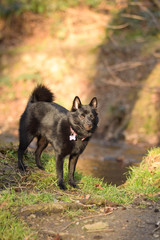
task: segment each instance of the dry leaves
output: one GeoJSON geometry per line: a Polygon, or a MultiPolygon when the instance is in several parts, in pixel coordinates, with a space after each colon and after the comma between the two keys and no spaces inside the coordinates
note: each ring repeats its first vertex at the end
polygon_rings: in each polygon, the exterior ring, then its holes
{"type": "Polygon", "coordinates": [[[57,234],[53,239],[56,240],[62,240],[62,239],[58,233],[57,234]]]}

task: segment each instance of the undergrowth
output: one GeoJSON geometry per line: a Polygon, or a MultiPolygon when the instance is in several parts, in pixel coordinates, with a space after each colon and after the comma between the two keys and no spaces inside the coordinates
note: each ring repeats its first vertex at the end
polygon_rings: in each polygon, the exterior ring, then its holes
{"type": "Polygon", "coordinates": [[[30,11],[34,13],[38,13],[40,14],[44,13],[46,14],[50,13],[54,11],[63,11],[70,7],[75,7],[79,5],[84,5],[88,6],[92,8],[96,8],[103,0],[57,0],[51,1],[53,0],[45,0],[47,1],[39,0],[29,0],[31,1],[25,0],[2,0],[2,1],[0,4],[0,17],[5,18],[7,18],[14,14],[14,15],[18,15],[24,13],[22,12],[26,12],[30,11]]]}
{"type": "MultiPolygon", "coordinates": [[[[131,204],[137,195],[143,197],[153,200],[157,200],[160,184],[160,148],[153,149],[149,151],[147,157],[144,158],[140,166],[131,168],[128,174],[127,181],[123,186],[117,187],[103,182],[103,180],[89,176],[86,176],[76,171],[75,177],[80,189],[74,189],[67,185],[68,190],[65,192],[59,189],[57,186],[54,157],[48,153],[44,153],[42,157],[42,161],[45,168],[45,172],[36,168],[33,153],[28,152],[25,156],[25,160],[28,164],[29,171],[26,173],[20,173],[17,169],[17,156],[16,152],[13,148],[1,149],[0,153],[1,155],[1,162],[2,170],[0,170],[0,178],[2,183],[0,186],[1,191],[0,192],[0,239],[5,240],[10,239],[15,240],[20,239],[24,239],[31,235],[30,239],[36,239],[36,235],[34,235],[28,225],[24,222],[19,220],[19,212],[21,208],[27,205],[33,205],[39,203],[45,203],[61,201],[64,202],[72,202],[73,200],[86,199],[86,196],[91,199],[97,199],[97,204],[100,198],[107,201],[125,205],[131,204]]],[[[64,169],[64,179],[67,183],[68,175],[68,161],[66,158],[64,169]]],[[[69,216],[76,216],[81,213],[80,209],[77,213],[71,212],[67,209],[66,212],[69,216]]]]}

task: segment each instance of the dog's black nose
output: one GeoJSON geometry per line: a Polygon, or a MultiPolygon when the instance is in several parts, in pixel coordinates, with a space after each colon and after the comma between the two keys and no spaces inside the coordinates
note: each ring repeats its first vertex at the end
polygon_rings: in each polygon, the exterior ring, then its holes
{"type": "Polygon", "coordinates": [[[85,126],[85,128],[87,131],[92,129],[92,124],[90,123],[86,123],[85,126]]]}
{"type": "Polygon", "coordinates": [[[88,127],[91,128],[92,128],[92,124],[88,124],[88,127]]]}

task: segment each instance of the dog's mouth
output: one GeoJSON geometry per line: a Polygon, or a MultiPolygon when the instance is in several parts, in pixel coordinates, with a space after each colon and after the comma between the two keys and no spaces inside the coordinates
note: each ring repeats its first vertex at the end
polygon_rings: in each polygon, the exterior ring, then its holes
{"type": "Polygon", "coordinates": [[[85,138],[90,136],[92,133],[93,126],[92,126],[88,124],[83,124],[85,125],[77,125],[75,128],[75,124],[73,127],[72,125],[72,129],[74,129],[74,131],[78,137],[79,136],[81,138],[85,138]]]}

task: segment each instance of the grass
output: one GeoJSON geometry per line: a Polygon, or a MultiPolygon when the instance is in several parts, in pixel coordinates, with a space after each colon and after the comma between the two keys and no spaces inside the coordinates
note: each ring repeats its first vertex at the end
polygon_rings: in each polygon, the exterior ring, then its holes
{"type": "Polygon", "coordinates": [[[131,167],[131,168],[128,175],[127,181],[125,185],[125,188],[128,193],[135,194],[139,194],[145,196],[150,199],[157,200],[158,200],[158,194],[160,191],[160,148],[154,148],[150,150],[149,149],[147,157],[144,158],[139,167],[131,167]]]}
{"type": "MultiPolygon", "coordinates": [[[[0,195],[0,239],[2,240],[13,239],[18,240],[27,238],[32,239],[36,239],[36,235],[32,234],[32,231],[26,223],[19,219],[19,211],[22,207],[39,203],[45,203],[61,201],[64,202],[71,202],[75,199],[83,199],[83,197],[87,196],[91,199],[96,199],[97,205],[100,199],[124,205],[130,205],[137,196],[143,197],[153,200],[157,200],[160,186],[160,148],[151,149],[138,167],[132,167],[129,172],[126,183],[122,186],[118,187],[104,183],[103,180],[89,176],[86,176],[76,171],[75,177],[79,185],[79,189],[73,189],[67,184],[68,192],[64,192],[57,187],[54,157],[47,153],[43,153],[42,161],[46,171],[42,171],[36,168],[33,154],[29,152],[25,155],[25,160],[29,166],[29,172],[22,174],[16,171],[16,161],[17,155],[14,148],[1,149],[1,162],[2,170],[0,170],[0,177],[2,181],[0,195]],[[12,171],[8,171],[10,167],[12,171]]],[[[66,209],[66,214],[70,217],[75,217],[83,212],[81,210],[75,211],[66,209]]],[[[64,169],[64,178],[66,183],[68,178],[67,174],[68,172],[67,167],[68,161],[66,158],[64,169]]]]}
{"type": "Polygon", "coordinates": [[[31,232],[27,224],[21,221],[17,218],[15,213],[15,209],[17,209],[17,198],[16,200],[17,195],[15,191],[11,189],[7,189],[9,190],[3,191],[0,195],[0,239],[3,240],[7,240],[11,239],[14,240],[18,240],[25,239],[29,234],[30,236],[31,232]]]}

